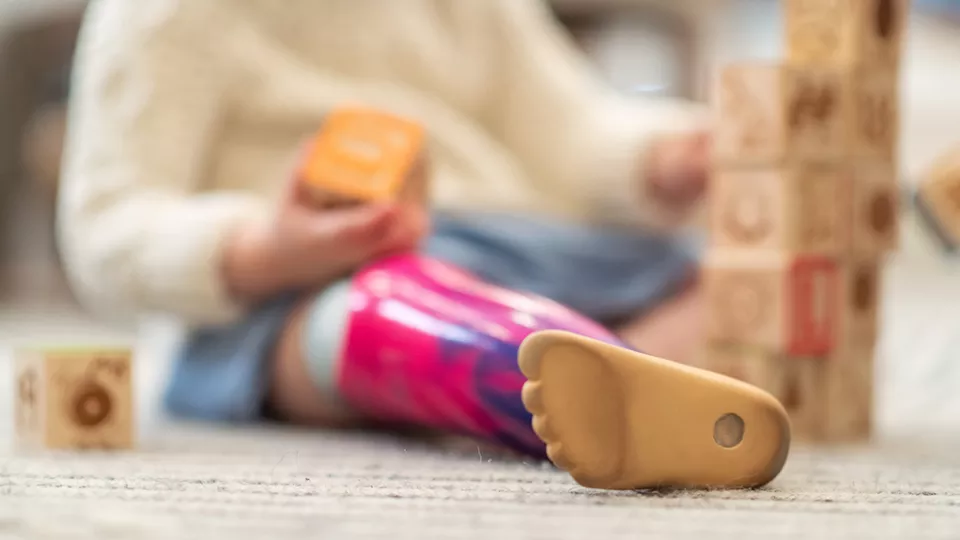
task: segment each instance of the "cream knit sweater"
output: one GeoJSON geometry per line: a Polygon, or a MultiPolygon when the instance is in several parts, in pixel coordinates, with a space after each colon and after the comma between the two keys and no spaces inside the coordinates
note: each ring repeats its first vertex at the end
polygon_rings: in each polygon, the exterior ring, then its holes
{"type": "Polygon", "coordinates": [[[93,0],[79,43],[59,212],[60,243],[68,275],[82,301],[112,317],[163,312],[189,324],[230,322],[244,310],[227,295],[220,274],[220,252],[227,234],[245,220],[266,219],[300,142],[317,129],[328,109],[344,102],[363,102],[417,118],[429,129],[434,201],[439,209],[535,213],[577,221],[663,227],[676,225],[684,216],[667,214],[642,197],[639,184],[645,144],[654,132],[688,129],[704,120],[703,110],[682,102],[626,100],[605,89],[538,0],[93,0]]]}

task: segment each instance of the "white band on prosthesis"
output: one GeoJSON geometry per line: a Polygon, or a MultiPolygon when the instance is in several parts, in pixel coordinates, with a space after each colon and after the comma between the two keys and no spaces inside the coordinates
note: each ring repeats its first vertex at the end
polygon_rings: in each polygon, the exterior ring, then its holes
{"type": "Polygon", "coordinates": [[[337,386],[338,364],[343,351],[349,319],[349,300],[350,280],[342,280],[333,284],[318,294],[309,305],[302,333],[302,343],[305,362],[313,383],[322,394],[328,396],[338,396],[337,386]]]}

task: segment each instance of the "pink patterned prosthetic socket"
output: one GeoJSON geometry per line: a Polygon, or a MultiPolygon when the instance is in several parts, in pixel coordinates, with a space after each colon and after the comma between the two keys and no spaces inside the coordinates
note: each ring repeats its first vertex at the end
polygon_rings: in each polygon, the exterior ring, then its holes
{"type": "Polygon", "coordinates": [[[619,339],[596,323],[550,300],[494,287],[453,266],[416,255],[405,255],[381,261],[362,270],[353,279],[349,296],[349,322],[340,360],[337,385],[342,397],[354,407],[376,420],[415,425],[477,437],[503,444],[530,455],[544,456],[544,447],[531,428],[531,418],[521,402],[521,390],[525,379],[518,367],[517,351],[524,338],[537,330],[562,329],[625,347],[619,339]]]}

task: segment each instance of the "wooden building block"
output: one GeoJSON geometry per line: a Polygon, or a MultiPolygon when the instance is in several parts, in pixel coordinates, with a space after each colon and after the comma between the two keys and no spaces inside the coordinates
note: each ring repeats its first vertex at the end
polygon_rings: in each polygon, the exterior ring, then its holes
{"type": "Polygon", "coordinates": [[[899,242],[899,219],[900,191],[895,169],[886,163],[860,163],[854,166],[852,189],[852,225],[850,246],[855,254],[862,256],[876,256],[897,249],[899,242]]]}
{"type": "Polygon", "coordinates": [[[787,377],[784,400],[780,400],[790,417],[793,437],[798,441],[811,442],[822,442],[827,434],[825,420],[827,412],[826,387],[826,373],[829,362],[822,358],[784,357],[786,367],[787,377]]]}
{"type": "Polygon", "coordinates": [[[370,109],[348,107],[335,110],[330,114],[309,148],[299,173],[308,189],[321,204],[332,205],[399,199],[424,202],[429,194],[425,150],[425,132],[419,124],[401,117],[370,109]]]}
{"type": "Polygon", "coordinates": [[[897,150],[899,141],[900,123],[899,101],[900,97],[898,72],[887,70],[856,69],[846,73],[845,80],[845,90],[848,94],[847,102],[852,105],[845,113],[845,128],[844,150],[849,156],[860,160],[877,161],[895,165],[897,160],[897,150]]]}
{"type": "Polygon", "coordinates": [[[703,268],[707,310],[707,337],[709,341],[765,347],[773,351],[799,356],[825,356],[833,351],[840,312],[839,307],[840,265],[832,257],[800,255],[780,252],[714,250],[708,255],[703,268]]]}
{"type": "Polygon", "coordinates": [[[960,251],[960,149],[955,149],[936,160],[931,168],[924,176],[915,197],[915,204],[927,227],[942,244],[947,251],[960,251]]]}
{"type": "Polygon", "coordinates": [[[832,359],[824,364],[824,393],[825,405],[823,427],[823,440],[833,443],[866,442],[872,436],[874,416],[874,346],[851,345],[840,348],[832,359]]]}
{"type": "Polygon", "coordinates": [[[864,65],[897,70],[900,64],[906,27],[911,4],[910,0],[784,0],[787,59],[790,63],[804,65],[838,65],[843,66],[864,65]]]}
{"type": "Polygon", "coordinates": [[[780,401],[784,400],[788,373],[782,356],[759,347],[751,347],[725,344],[709,343],[705,349],[703,368],[730,377],[743,381],[758,387],[772,395],[780,401]]]}
{"type": "Polygon", "coordinates": [[[853,348],[857,350],[872,348],[877,339],[880,319],[882,276],[882,262],[878,259],[851,257],[844,260],[843,277],[841,284],[842,314],[838,342],[838,350],[853,348]]]}
{"type": "Polygon", "coordinates": [[[717,171],[711,185],[710,208],[711,245],[721,248],[782,249],[809,254],[826,254],[835,255],[847,249],[849,240],[850,219],[849,204],[851,178],[849,168],[830,165],[804,164],[786,168],[724,169],[717,171]]]}
{"type": "Polygon", "coordinates": [[[16,394],[14,411],[17,446],[22,449],[125,449],[133,447],[134,423],[131,377],[131,352],[127,350],[92,350],[27,350],[18,352],[15,361],[16,394]]]}
{"type": "Polygon", "coordinates": [[[729,65],[721,74],[716,92],[719,121],[716,129],[715,160],[720,167],[767,166],[795,162],[845,162],[851,159],[893,162],[899,133],[898,76],[893,71],[848,71],[819,67],[801,68],[771,64],[754,63],[729,65]]]}
{"type": "Polygon", "coordinates": [[[780,163],[789,157],[805,160],[828,160],[840,157],[845,135],[844,111],[851,107],[845,102],[850,96],[844,90],[844,77],[842,72],[835,70],[799,70],[777,64],[761,63],[730,64],[721,72],[716,90],[717,108],[719,119],[716,131],[715,158],[720,165],[764,165],[780,163]]]}

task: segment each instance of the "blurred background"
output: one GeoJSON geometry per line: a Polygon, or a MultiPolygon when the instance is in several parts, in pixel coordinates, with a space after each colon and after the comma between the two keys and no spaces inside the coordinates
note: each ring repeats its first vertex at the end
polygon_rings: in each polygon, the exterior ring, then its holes
{"type": "MultiPolygon", "coordinates": [[[[85,320],[73,303],[59,267],[53,229],[58,171],[73,48],[86,0],[0,0],[0,337],[4,344],[33,336],[79,336],[87,340],[103,336],[125,336],[125,330],[103,329],[85,320]]],[[[708,100],[712,77],[725,62],[750,58],[773,59],[782,56],[780,3],[773,0],[551,0],[555,11],[604,76],[623,92],[652,92],[708,100]]],[[[890,267],[882,348],[889,364],[878,392],[884,403],[881,415],[893,422],[956,424],[960,407],[948,382],[960,383],[960,367],[945,371],[960,358],[960,287],[960,276],[950,258],[936,247],[907,208],[903,222],[903,245],[890,267]]],[[[901,168],[904,190],[910,190],[934,159],[960,141],[960,0],[914,0],[903,67],[901,168]]]]}
{"type": "MultiPolygon", "coordinates": [[[[71,59],[76,35],[87,0],[0,0],[0,231],[0,287],[4,299],[55,302],[70,300],[59,273],[51,229],[71,59]]],[[[555,11],[607,78],[624,92],[645,91],[707,99],[713,74],[724,62],[746,58],[778,58],[781,54],[780,3],[774,0],[552,0],[555,11]]],[[[960,84],[957,56],[960,52],[960,3],[956,0],[916,0],[906,50],[903,89],[902,169],[906,181],[915,180],[935,157],[960,140],[960,102],[955,93],[960,84]]]]}

